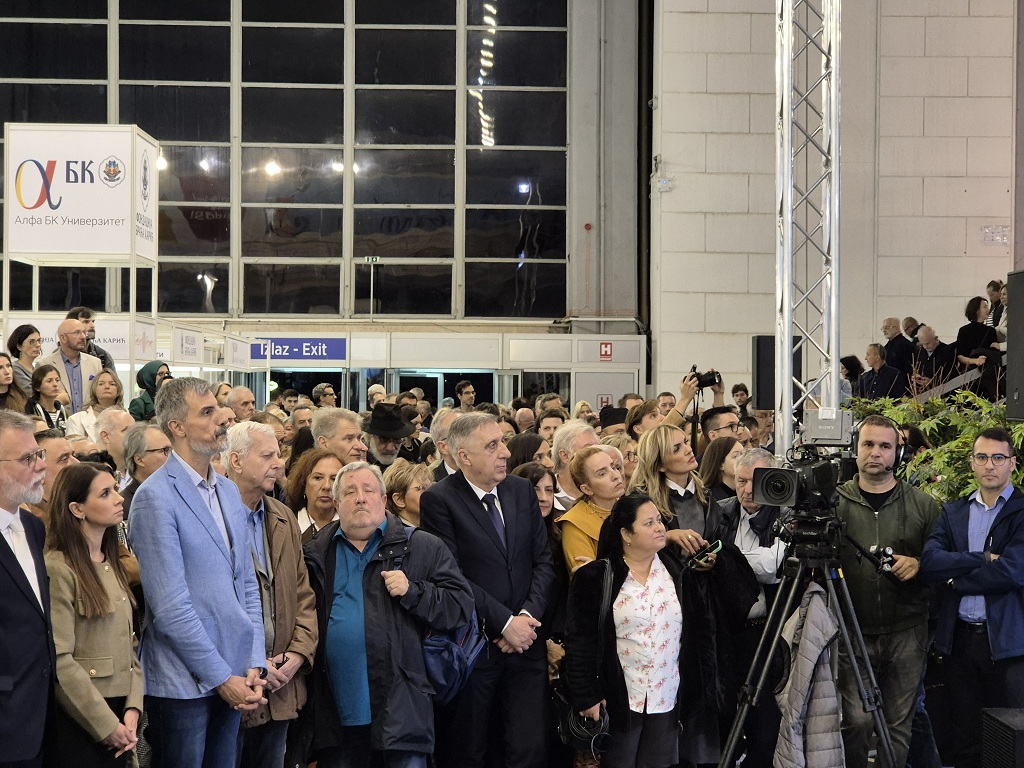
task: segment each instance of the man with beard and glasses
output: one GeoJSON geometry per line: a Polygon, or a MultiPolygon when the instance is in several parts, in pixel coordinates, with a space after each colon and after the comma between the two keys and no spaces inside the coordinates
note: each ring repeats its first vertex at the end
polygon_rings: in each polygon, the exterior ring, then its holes
{"type": "Polygon", "coordinates": [[[164,465],[139,486],[132,504],[129,538],[139,562],[146,601],[146,621],[140,648],[146,686],[147,736],[152,749],[152,768],[218,768],[235,764],[241,714],[266,703],[263,684],[267,676],[263,614],[252,557],[251,537],[246,526],[247,511],[236,485],[214,472],[210,459],[226,447],[226,420],[207,381],[190,377],[171,380],[158,391],[155,403],[156,417],[173,448],[164,465]]]}
{"type": "Polygon", "coordinates": [[[373,409],[370,415],[363,420],[364,441],[368,447],[367,462],[378,466],[383,470],[390,466],[398,456],[404,438],[415,432],[415,425],[401,417],[401,406],[394,403],[378,403],[373,409]]]}
{"type": "Polygon", "coordinates": [[[55,676],[55,654],[51,626],[48,582],[43,561],[44,525],[30,513],[19,509],[22,504],[38,504],[42,498],[45,466],[44,450],[38,447],[33,436],[33,423],[28,417],[9,410],[0,410],[0,539],[0,629],[0,646],[5,649],[0,658],[0,681],[5,681],[0,694],[0,766],[41,766],[45,724],[53,695],[55,676]]]}

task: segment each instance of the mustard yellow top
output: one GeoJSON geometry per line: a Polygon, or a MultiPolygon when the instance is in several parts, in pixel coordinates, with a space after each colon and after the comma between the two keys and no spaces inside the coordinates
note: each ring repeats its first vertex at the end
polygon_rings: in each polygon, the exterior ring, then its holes
{"type": "Polygon", "coordinates": [[[610,514],[610,510],[599,507],[590,501],[581,499],[555,522],[561,526],[563,555],[570,575],[581,564],[574,559],[581,556],[596,559],[598,538],[602,524],[610,514]]]}

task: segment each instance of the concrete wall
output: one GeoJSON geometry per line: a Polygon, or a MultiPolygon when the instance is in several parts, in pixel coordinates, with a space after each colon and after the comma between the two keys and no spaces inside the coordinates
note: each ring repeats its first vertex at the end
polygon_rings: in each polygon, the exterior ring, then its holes
{"type": "MultiPolygon", "coordinates": [[[[1013,170],[1014,8],[1013,0],[866,0],[843,4],[840,353],[863,355],[866,344],[879,338],[882,317],[911,314],[934,325],[943,339],[954,340],[965,301],[1011,269],[1011,244],[984,241],[1011,223],[1013,170]]],[[[774,177],[774,17],[763,0],[661,0],[657,29],[655,151],[673,190],[653,193],[653,387],[671,389],[692,363],[721,370],[727,382],[750,381],[750,336],[775,332],[774,177]]]]}

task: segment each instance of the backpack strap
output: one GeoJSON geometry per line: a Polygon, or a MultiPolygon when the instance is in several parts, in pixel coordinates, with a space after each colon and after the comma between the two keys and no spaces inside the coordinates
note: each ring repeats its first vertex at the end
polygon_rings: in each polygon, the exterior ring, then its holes
{"type": "Polygon", "coordinates": [[[603,653],[605,646],[606,623],[612,603],[613,573],[612,565],[608,559],[602,559],[605,564],[605,569],[602,586],[602,595],[598,618],[598,637],[599,647],[603,653]]]}

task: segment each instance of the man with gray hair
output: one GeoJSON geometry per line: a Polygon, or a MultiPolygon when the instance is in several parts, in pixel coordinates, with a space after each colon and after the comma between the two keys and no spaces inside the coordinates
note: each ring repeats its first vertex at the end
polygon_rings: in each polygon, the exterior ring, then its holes
{"type": "Polygon", "coordinates": [[[265,643],[267,704],[243,715],[241,738],[241,768],[280,768],[285,764],[286,740],[289,726],[306,700],[306,674],[310,671],[318,639],[314,596],[303,557],[297,520],[293,512],[272,496],[283,463],[273,427],[250,421],[237,424],[229,429],[222,462],[228,478],[237,485],[247,511],[248,531],[253,563],[260,587],[265,643]]]}
{"type": "Polygon", "coordinates": [[[95,429],[98,439],[99,446],[109,454],[115,463],[119,490],[127,486],[131,480],[126,468],[124,445],[124,440],[128,431],[135,423],[134,417],[123,408],[119,406],[112,406],[103,410],[97,418],[95,429]]]}
{"type": "Polygon", "coordinates": [[[337,403],[337,396],[333,385],[327,382],[323,382],[316,385],[312,391],[312,403],[318,407],[336,407],[337,403]]]}
{"type": "Polygon", "coordinates": [[[128,485],[119,492],[123,499],[123,517],[127,520],[135,493],[143,482],[165,463],[171,450],[171,442],[158,426],[147,423],[133,426],[126,433],[123,444],[126,472],[131,479],[128,485]]]}
{"type": "Polygon", "coordinates": [[[350,410],[341,408],[320,408],[314,414],[311,427],[312,434],[318,447],[333,451],[339,458],[343,465],[366,460],[367,447],[362,437],[361,421],[359,415],[350,410]]]}
{"type": "Polygon", "coordinates": [[[442,763],[453,768],[483,768],[492,729],[500,723],[504,731],[504,765],[510,768],[538,768],[546,764],[545,721],[547,678],[546,645],[537,635],[556,573],[536,493],[528,480],[507,474],[508,451],[495,417],[475,411],[455,418],[445,439],[460,471],[433,485],[421,495],[421,529],[437,536],[448,545],[473,590],[481,627],[491,641],[483,651],[465,687],[453,701],[440,727],[438,750],[442,763]]]}
{"type": "Polygon", "coordinates": [[[236,764],[240,714],[266,703],[263,693],[267,676],[263,616],[246,523],[246,510],[236,485],[214,472],[210,459],[226,447],[226,422],[209,384],[198,377],[174,378],[162,386],[155,399],[156,418],[174,448],[166,462],[135,493],[129,530],[130,543],[138,559],[146,602],[146,616],[140,652],[146,679],[146,710],[150,717],[147,737],[153,750],[153,768],[219,768],[236,764]]]}
{"type": "Polygon", "coordinates": [[[426,768],[428,756],[434,751],[433,691],[426,679],[421,639],[427,630],[446,633],[469,622],[474,607],[471,589],[447,547],[426,531],[407,529],[398,517],[386,511],[385,485],[379,468],[360,461],[343,466],[334,482],[333,491],[339,519],[326,525],[304,548],[314,593],[321,638],[309,682],[313,724],[311,755],[322,768],[379,765],[394,768],[426,768]]]}
{"type": "Polygon", "coordinates": [[[456,473],[458,469],[454,458],[449,449],[448,442],[449,431],[452,424],[461,415],[460,411],[446,407],[438,410],[431,423],[431,435],[441,460],[437,466],[433,468],[433,481],[438,482],[448,476],[456,473]]]}
{"type": "Polygon", "coordinates": [[[226,405],[234,411],[237,422],[242,422],[251,419],[256,410],[255,399],[255,395],[249,388],[242,386],[231,388],[226,398],[226,405]]]}
{"type": "Polygon", "coordinates": [[[295,432],[305,427],[312,428],[313,418],[316,410],[311,405],[295,405],[287,419],[293,426],[295,432]]]}
{"type": "Polygon", "coordinates": [[[582,494],[573,481],[569,469],[570,461],[577,452],[588,446],[597,445],[600,441],[595,430],[585,421],[577,419],[566,422],[554,432],[552,448],[557,485],[555,492],[554,506],[556,511],[566,512],[576,503],[582,494]]]}
{"type": "MultiPolygon", "coordinates": [[[[776,467],[775,457],[765,449],[753,448],[739,455],[735,461],[736,495],[719,502],[722,513],[722,542],[734,544],[742,553],[756,576],[760,588],[757,601],[750,609],[745,626],[734,646],[737,653],[735,669],[742,675],[750,668],[778,586],[780,569],[785,559],[785,543],[775,537],[774,527],[777,520],[786,519],[793,513],[791,509],[757,504],[753,499],[755,469],[776,467]]],[[[772,692],[775,681],[770,681],[756,705],[750,710],[744,729],[747,756],[743,765],[757,768],[771,768],[781,721],[781,714],[772,692]]],[[[742,680],[737,678],[730,681],[729,691],[735,693],[742,680]]]]}

